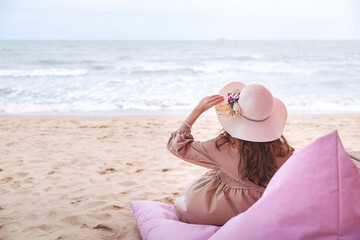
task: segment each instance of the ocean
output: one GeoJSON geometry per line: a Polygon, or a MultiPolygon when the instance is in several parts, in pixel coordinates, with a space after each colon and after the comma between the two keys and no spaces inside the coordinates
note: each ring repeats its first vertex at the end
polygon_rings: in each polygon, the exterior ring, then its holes
{"type": "Polygon", "coordinates": [[[0,115],[169,115],[179,115],[188,113],[202,97],[216,93],[226,84],[233,81],[240,81],[246,84],[259,83],[264,85],[278,98],[284,102],[290,114],[360,114],[360,41],[237,41],[219,40],[217,41],[0,41],[0,115]]]}

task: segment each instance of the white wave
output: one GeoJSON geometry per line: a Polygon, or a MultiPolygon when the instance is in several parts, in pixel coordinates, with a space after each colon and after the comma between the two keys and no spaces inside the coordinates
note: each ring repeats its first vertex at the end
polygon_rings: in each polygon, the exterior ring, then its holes
{"type": "Polygon", "coordinates": [[[292,113],[310,113],[314,114],[319,113],[359,113],[360,107],[360,99],[355,97],[342,98],[334,99],[314,97],[305,95],[301,96],[302,95],[297,95],[297,97],[289,98],[284,101],[286,105],[289,112],[292,113]]]}
{"type": "Polygon", "coordinates": [[[295,74],[306,75],[310,75],[316,72],[316,70],[315,69],[303,68],[299,68],[283,62],[254,62],[256,63],[250,62],[252,63],[248,62],[247,63],[243,63],[240,67],[240,69],[248,71],[256,72],[261,73],[286,73],[295,74]]]}
{"type": "Polygon", "coordinates": [[[113,104],[109,103],[84,102],[79,102],[67,103],[49,104],[33,103],[27,102],[29,103],[16,103],[0,104],[0,112],[7,114],[35,113],[45,113],[68,112],[80,112],[103,111],[111,111],[119,108],[113,104]]]}
{"type": "MultiPolygon", "coordinates": [[[[85,113],[88,112],[100,112],[107,111],[118,112],[132,110],[145,113],[148,111],[164,110],[181,111],[191,111],[197,101],[194,100],[184,101],[183,97],[173,101],[158,100],[154,98],[144,101],[136,102],[128,99],[121,101],[111,101],[81,100],[68,103],[63,102],[55,103],[35,103],[34,101],[30,102],[16,102],[0,103],[0,115],[7,114],[55,113],[67,113],[71,114],[75,112],[85,113]]],[[[291,98],[282,98],[287,107],[289,113],[303,113],[307,114],[328,113],[359,113],[360,105],[360,100],[357,98],[352,98],[335,101],[326,101],[326,99],[320,99],[308,97],[307,99],[297,98],[296,100],[291,98]]]]}
{"type": "Polygon", "coordinates": [[[195,66],[191,68],[195,71],[202,72],[208,74],[222,74],[232,72],[244,72],[267,73],[283,73],[303,75],[310,75],[318,71],[317,70],[308,68],[295,67],[287,63],[281,62],[271,62],[267,61],[257,62],[238,61],[234,62],[227,62],[210,62],[202,66],[195,66]]]}
{"type": "Polygon", "coordinates": [[[235,70],[236,70],[237,66],[236,64],[230,62],[226,62],[224,61],[222,62],[209,62],[202,66],[201,65],[195,66],[193,67],[194,71],[206,73],[204,74],[215,74],[227,72],[231,72],[235,70]]]}
{"type": "Polygon", "coordinates": [[[256,59],[262,59],[263,57],[263,55],[258,54],[254,54],[250,56],[251,58],[256,59]]]}
{"type": "Polygon", "coordinates": [[[84,69],[76,69],[56,68],[50,68],[46,69],[42,69],[24,70],[11,69],[9,70],[0,70],[0,76],[13,77],[35,77],[56,76],[80,76],[86,74],[88,71],[84,69]]]}

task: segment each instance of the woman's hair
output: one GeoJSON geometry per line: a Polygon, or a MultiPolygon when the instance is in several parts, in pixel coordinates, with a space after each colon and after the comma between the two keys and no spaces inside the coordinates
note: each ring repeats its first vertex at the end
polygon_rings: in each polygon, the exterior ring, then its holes
{"type": "Polygon", "coordinates": [[[277,170],[276,157],[284,157],[288,155],[293,149],[288,143],[284,136],[281,136],[280,138],[270,142],[252,142],[233,138],[230,134],[223,130],[218,136],[216,140],[216,147],[219,151],[220,146],[226,143],[229,143],[233,145],[238,142],[238,148],[240,155],[239,163],[238,168],[239,174],[248,179],[252,182],[260,186],[265,187],[273,176],[277,170]]]}

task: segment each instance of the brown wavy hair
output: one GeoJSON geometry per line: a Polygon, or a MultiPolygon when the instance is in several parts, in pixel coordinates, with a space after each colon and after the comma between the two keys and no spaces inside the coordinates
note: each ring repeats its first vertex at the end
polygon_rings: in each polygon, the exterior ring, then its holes
{"type": "Polygon", "coordinates": [[[218,136],[215,143],[218,150],[220,150],[220,146],[226,143],[230,143],[234,146],[238,141],[238,150],[240,154],[238,169],[240,175],[244,178],[248,178],[248,180],[262,187],[266,187],[268,183],[275,173],[277,169],[276,161],[276,157],[284,157],[288,155],[290,151],[294,150],[288,143],[286,139],[283,135],[280,138],[270,142],[252,142],[233,138],[230,134],[223,130],[218,136]]]}

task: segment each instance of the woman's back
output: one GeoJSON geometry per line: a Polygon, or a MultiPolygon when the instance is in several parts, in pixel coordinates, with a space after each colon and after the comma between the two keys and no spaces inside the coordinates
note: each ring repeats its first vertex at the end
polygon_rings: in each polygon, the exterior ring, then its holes
{"type": "Polygon", "coordinates": [[[215,144],[218,151],[223,145],[225,148],[225,152],[228,149],[238,156],[237,174],[241,176],[243,179],[247,179],[257,184],[257,185],[265,187],[278,169],[286,160],[290,156],[294,150],[288,143],[285,137],[283,136],[273,141],[267,142],[254,142],[233,138],[230,134],[224,131],[216,138],[215,144]]]}
{"type": "MultiPolygon", "coordinates": [[[[227,142],[218,147],[216,146],[217,138],[203,142],[195,141],[189,130],[185,130],[173,132],[168,142],[168,150],[180,158],[188,162],[212,169],[212,170],[194,180],[187,189],[184,197],[176,199],[175,206],[179,216],[183,221],[198,224],[206,224],[223,225],[226,221],[240,213],[244,212],[260,198],[265,188],[256,184],[248,179],[243,177],[239,171],[239,165],[240,155],[237,143],[227,142]]],[[[285,157],[276,158],[276,170],[281,166],[292,153],[292,151],[285,157]]]]}

